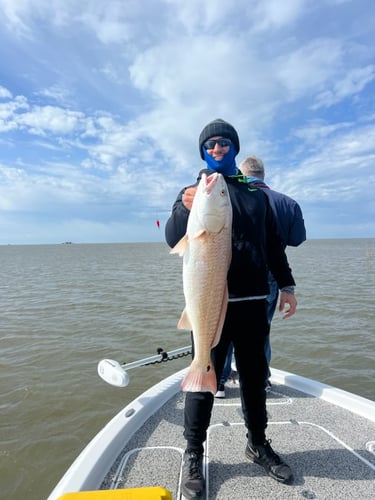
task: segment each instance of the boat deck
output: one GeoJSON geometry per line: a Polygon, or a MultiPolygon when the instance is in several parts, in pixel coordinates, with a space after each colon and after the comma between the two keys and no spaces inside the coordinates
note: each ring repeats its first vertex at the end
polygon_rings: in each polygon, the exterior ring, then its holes
{"type": "MultiPolygon", "coordinates": [[[[293,485],[283,485],[270,478],[259,465],[253,464],[245,458],[246,431],[243,423],[238,384],[231,382],[226,387],[226,398],[215,400],[205,451],[206,499],[213,499],[352,499],[375,499],[375,422],[348,410],[280,383],[272,379],[273,385],[267,397],[267,407],[269,418],[267,437],[271,439],[273,447],[291,467],[294,473],[293,485]]],[[[181,499],[179,484],[185,442],[182,433],[184,393],[178,392],[144,423],[125,445],[100,487],[101,489],[128,488],[147,486],[162,486],[171,491],[174,499],[181,499]]]]}

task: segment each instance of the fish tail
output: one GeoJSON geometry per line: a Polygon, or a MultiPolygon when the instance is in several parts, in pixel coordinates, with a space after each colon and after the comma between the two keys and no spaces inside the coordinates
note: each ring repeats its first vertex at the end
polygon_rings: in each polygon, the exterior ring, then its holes
{"type": "Polygon", "coordinates": [[[207,367],[195,366],[193,361],[181,385],[181,390],[185,392],[210,392],[215,395],[217,391],[217,380],[215,371],[211,362],[207,367]]]}

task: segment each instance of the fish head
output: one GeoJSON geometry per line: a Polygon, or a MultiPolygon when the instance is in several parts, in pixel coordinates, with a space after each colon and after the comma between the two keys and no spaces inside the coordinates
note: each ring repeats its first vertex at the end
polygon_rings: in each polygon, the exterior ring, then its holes
{"type": "Polygon", "coordinates": [[[192,209],[195,213],[200,227],[209,233],[218,233],[227,225],[231,222],[232,210],[228,187],[222,174],[216,172],[208,176],[203,173],[195,196],[192,209]]]}

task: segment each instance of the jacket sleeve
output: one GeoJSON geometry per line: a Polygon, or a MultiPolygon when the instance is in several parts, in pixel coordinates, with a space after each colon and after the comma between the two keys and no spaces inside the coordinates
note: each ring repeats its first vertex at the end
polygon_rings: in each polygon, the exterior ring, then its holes
{"type": "Polygon", "coordinates": [[[306,239],[306,230],[303,217],[302,211],[298,203],[295,203],[293,209],[293,214],[292,223],[290,227],[287,241],[287,245],[296,247],[303,243],[306,239]]]}
{"type": "Polygon", "coordinates": [[[168,245],[172,248],[176,245],[181,238],[185,235],[187,227],[187,223],[190,212],[182,203],[182,197],[184,190],[184,188],[179,194],[173,206],[171,215],[167,221],[165,228],[165,238],[168,245]]]}
{"type": "Polygon", "coordinates": [[[268,266],[278,285],[279,289],[289,286],[295,286],[295,282],[288,261],[279,231],[278,226],[267,196],[266,197],[268,206],[266,219],[267,239],[268,266]]]}

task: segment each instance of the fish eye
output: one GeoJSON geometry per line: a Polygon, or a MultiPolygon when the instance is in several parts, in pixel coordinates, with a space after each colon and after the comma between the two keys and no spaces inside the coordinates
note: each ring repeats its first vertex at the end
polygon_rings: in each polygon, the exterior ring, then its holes
{"type": "Polygon", "coordinates": [[[226,192],[225,189],[222,189],[220,193],[222,197],[223,196],[227,193],[226,192]]]}

